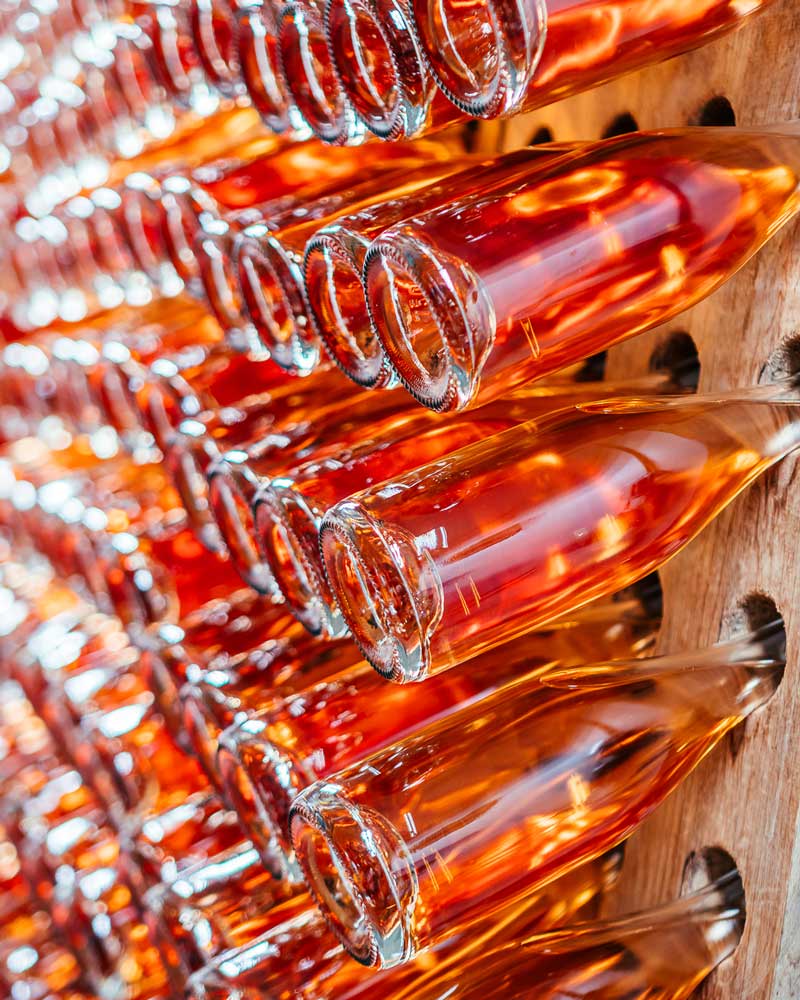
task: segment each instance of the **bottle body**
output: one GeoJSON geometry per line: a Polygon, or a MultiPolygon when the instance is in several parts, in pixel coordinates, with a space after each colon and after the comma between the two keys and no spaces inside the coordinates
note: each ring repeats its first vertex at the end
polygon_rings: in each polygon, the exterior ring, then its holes
{"type": "Polygon", "coordinates": [[[760,389],[753,398],[632,399],[585,404],[536,424],[521,425],[391,483],[355,496],[330,509],[322,524],[321,545],[329,580],[347,624],[369,661],[383,674],[397,680],[420,679],[560,615],[606,593],[624,587],[669,559],[742,489],[795,445],[796,403],[769,403],[760,389]]]}
{"type": "Polygon", "coordinates": [[[756,636],[746,636],[717,648],[666,660],[637,661],[621,674],[616,663],[592,672],[591,684],[582,684],[580,667],[571,686],[552,688],[534,672],[352,767],[311,786],[296,799],[290,818],[292,841],[313,893],[346,948],[367,965],[397,965],[478,913],[486,917],[499,900],[516,899],[588,857],[596,856],[625,838],[717,742],[726,731],[772,696],[782,676],[784,653],[770,649],[756,636]],[[374,847],[370,853],[358,850],[366,836],[374,847]]]}
{"type": "Polygon", "coordinates": [[[390,361],[403,384],[424,404],[438,410],[466,407],[504,393],[520,383],[553,372],[665,320],[709,294],[746,262],[797,209],[799,140],[791,123],[780,131],[759,134],[732,129],[698,129],[627,136],[603,141],[543,168],[536,165],[530,181],[521,176],[388,229],[371,245],[365,270],[369,309],[390,361]]]}
{"type": "Polygon", "coordinates": [[[617,76],[700,45],[738,26],[750,15],[767,6],[769,0],[758,0],[741,10],[722,0],[702,0],[696,3],[672,2],[654,9],[646,4],[609,0],[598,9],[576,0],[536,0],[504,7],[494,3],[475,3],[466,9],[453,2],[439,7],[425,0],[412,0],[411,5],[417,36],[440,87],[466,115],[489,118],[539,107],[554,99],[589,88],[617,76]]]}

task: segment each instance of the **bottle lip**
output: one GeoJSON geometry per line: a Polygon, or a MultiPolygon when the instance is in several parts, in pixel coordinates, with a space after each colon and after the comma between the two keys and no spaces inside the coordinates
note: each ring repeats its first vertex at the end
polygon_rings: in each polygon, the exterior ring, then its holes
{"type": "Polygon", "coordinates": [[[460,410],[469,406],[478,392],[481,370],[493,344],[496,327],[494,311],[479,278],[461,262],[447,259],[421,238],[412,225],[406,224],[388,229],[372,243],[365,258],[364,275],[369,313],[391,366],[400,382],[417,401],[436,412],[460,410]],[[425,327],[414,330],[407,320],[418,316],[420,300],[427,313],[425,327]],[[430,348],[427,358],[420,355],[419,340],[424,332],[423,346],[430,348]],[[415,293],[417,300],[411,308],[409,289],[415,293]],[[401,312],[404,303],[410,305],[407,311],[401,312]],[[398,284],[399,277],[407,287],[398,284]]]}
{"type": "Polygon", "coordinates": [[[289,818],[290,834],[296,856],[310,892],[330,927],[352,957],[366,966],[390,968],[408,961],[415,954],[414,911],[419,892],[418,882],[408,850],[398,832],[381,816],[352,801],[340,785],[320,780],[308,788],[294,801],[289,818]],[[360,888],[364,864],[369,865],[369,898],[360,888]]]}
{"type": "Polygon", "coordinates": [[[442,614],[442,592],[436,571],[416,549],[413,542],[402,530],[386,525],[374,518],[356,501],[343,501],[327,512],[320,527],[320,551],[330,587],[352,636],[367,661],[384,677],[400,684],[423,680],[431,669],[430,635],[442,614]],[[396,599],[382,602],[377,594],[382,585],[396,599]],[[369,545],[369,558],[365,560],[364,549],[369,545]],[[402,606],[397,606],[399,594],[403,597],[402,606]]]}
{"type": "Polygon", "coordinates": [[[328,93],[324,82],[314,68],[316,60],[322,52],[325,59],[332,62],[324,30],[321,11],[311,0],[289,0],[277,16],[277,47],[282,76],[301,117],[316,136],[324,142],[333,145],[356,144],[364,138],[365,128],[342,90],[332,64],[328,89],[333,82],[335,92],[328,93]],[[315,55],[310,38],[312,30],[318,37],[315,55]],[[299,56],[299,64],[293,63],[299,56]]]}
{"type": "MultiPolygon", "coordinates": [[[[344,95],[368,130],[379,138],[389,141],[407,137],[409,130],[407,125],[402,72],[394,46],[377,15],[373,5],[362,0],[327,0],[323,14],[324,31],[330,57],[338,83],[344,95]],[[354,65],[353,61],[340,57],[340,50],[336,43],[335,28],[332,19],[337,2],[350,28],[351,39],[357,35],[355,25],[359,17],[368,19],[384,49],[378,56],[384,72],[391,71],[391,82],[386,88],[393,96],[380,111],[377,98],[370,101],[362,100],[355,82],[350,75],[354,65]]],[[[369,69],[359,60],[355,60],[355,67],[366,75],[369,69]]],[[[367,90],[378,93],[373,79],[369,76],[367,90]]]]}
{"type": "Polygon", "coordinates": [[[248,466],[248,458],[246,452],[226,452],[221,458],[213,462],[207,473],[210,506],[229,556],[241,577],[258,593],[271,597],[275,595],[275,582],[270,566],[257,548],[255,523],[252,504],[260,483],[257,477],[248,466]]]}
{"type": "Polygon", "coordinates": [[[292,373],[306,373],[317,365],[320,354],[319,343],[305,328],[309,324],[300,268],[294,256],[278,238],[265,231],[263,225],[248,226],[235,240],[232,255],[243,303],[243,312],[259,343],[277,365],[292,373]]]}
{"type": "Polygon", "coordinates": [[[318,232],[307,243],[304,257],[303,278],[309,317],[316,333],[329,356],[351,381],[367,389],[393,387],[397,381],[382,345],[375,331],[370,317],[358,259],[348,243],[357,242],[366,254],[370,243],[359,236],[346,231],[318,232]],[[337,273],[357,283],[362,290],[365,318],[372,337],[370,345],[372,357],[368,356],[358,338],[357,332],[350,329],[345,315],[335,295],[337,273]],[[322,322],[322,298],[329,303],[327,311],[339,318],[338,323],[322,322]],[[320,266],[324,270],[321,278],[318,272],[320,266]]]}
{"type": "MultiPolygon", "coordinates": [[[[272,483],[262,484],[257,492],[253,504],[256,534],[259,548],[269,563],[276,586],[294,617],[312,634],[331,633],[326,624],[326,612],[320,568],[311,562],[297,532],[281,495],[272,483]]],[[[293,515],[303,519],[305,530],[317,533],[317,518],[304,502],[302,497],[297,497],[293,505],[293,515]]]]}
{"type": "Polygon", "coordinates": [[[528,87],[540,63],[547,36],[548,20],[547,0],[514,0],[508,5],[498,0],[488,0],[482,6],[484,35],[483,44],[491,47],[494,57],[494,67],[486,72],[476,85],[476,60],[456,53],[448,60],[437,58],[448,48],[452,49],[453,39],[445,18],[441,18],[440,31],[427,37],[423,22],[417,14],[417,2],[423,4],[425,0],[411,0],[409,12],[412,30],[436,84],[451,103],[469,117],[488,119],[506,116],[515,112],[523,102],[528,87]],[[469,82],[454,70],[457,63],[471,68],[469,82]],[[471,82],[474,89],[472,94],[466,94],[463,89],[471,82]]]}

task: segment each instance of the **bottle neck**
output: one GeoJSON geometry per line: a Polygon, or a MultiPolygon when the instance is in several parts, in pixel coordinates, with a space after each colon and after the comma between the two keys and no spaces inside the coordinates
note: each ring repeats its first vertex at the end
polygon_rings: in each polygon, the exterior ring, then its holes
{"type": "Polygon", "coordinates": [[[577,667],[557,668],[545,673],[541,682],[549,687],[576,690],[597,690],[661,679],[684,678],[698,683],[700,689],[707,691],[709,681],[718,674],[724,682],[715,686],[716,698],[713,708],[720,718],[734,715],[744,718],[771,698],[781,681],[785,664],[786,646],[785,631],[782,621],[776,620],[745,634],[701,650],[640,659],[618,660],[577,667]]]}

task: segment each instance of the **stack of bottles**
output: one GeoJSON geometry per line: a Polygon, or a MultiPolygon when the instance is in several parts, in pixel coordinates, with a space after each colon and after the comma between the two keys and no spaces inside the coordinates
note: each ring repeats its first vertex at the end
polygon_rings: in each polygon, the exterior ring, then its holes
{"type": "Polygon", "coordinates": [[[610,3],[604,20],[581,4],[539,0],[528,8],[373,0],[82,4],[4,7],[8,139],[0,371],[0,980],[13,1000],[363,1000],[684,999],[736,949],[747,915],[742,881],[730,857],[660,906],[609,918],[626,840],[730,730],[769,702],[783,678],[786,633],[778,616],[749,621],[708,649],[661,650],[658,570],[755,479],[800,446],[798,377],[724,392],[697,393],[698,361],[688,336],[675,336],[645,375],[604,382],[603,352],[711,295],[794,216],[800,204],[800,127],[671,130],[582,143],[552,143],[488,157],[465,153],[456,136],[418,138],[468,115],[509,115],[716,37],[767,3],[610,3]],[[36,159],[37,122],[64,137],[57,162],[36,159]],[[366,130],[396,143],[362,142],[366,130]]]}

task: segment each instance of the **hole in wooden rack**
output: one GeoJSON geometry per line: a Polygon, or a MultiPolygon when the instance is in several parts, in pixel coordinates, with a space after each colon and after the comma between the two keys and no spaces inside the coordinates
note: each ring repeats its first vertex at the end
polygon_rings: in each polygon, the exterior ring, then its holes
{"type": "Polygon", "coordinates": [[[736,125],[736,114],[730,101],[725,96],[716,96],[705,103],[698,113],[693,123],[702,126],[732,127],[736,125]]]}
{"type": "Polygon", "coordinates": [[[656,347],[651,356],[649,364],[650,371],[668,373],[675,384],[692,391],[697,391],[701,367],[697,348],[691,336],[684,331],[674,331],[656,347]]]}
{"type": "Polygon", "coordinates": [[[727,958],[736,950],[745,928],[746,918],[746,895],[743,881],[735,860],[726,850],[717,846],[706,846],[690,853],[684,864],[681,886],[681,897],[696,893],[714,885],[713,895],[705,902],[704,907],[713,908],[719,912],[719,918],[714,920],[706,929],[707,944],[713,952],[713,965],[727,958]]]}
{"type": "Polygon", "coordinates": [[[759,379],[760,382],[770,384],[797,375],[800,371],[800,337],[796,337],[780,345],[769,358],[762,369],[759,379]]]}
{"type": "Polygon", "coordinates": [[[626,134],[638,131],[639,127],[637,121],[630,112],[623,112],[615,117],[609,124],[602,134],[602,138],[609,138],[626,134]]]}
{"type": "Polygon", "coordinates": [[[641,604],[647,616],[659,622],[663,617],[663,591],[660,577],[658,572],[654,571],[631,586],[631,591],[641,604]]]}
{"type": "Polygon", "coordinates": [[[462,139],[465,151],[469,153],[475,150],[477,142],[478,130],[481,123],[478,119],[471,119],[463,125],[462,134],[462,139]]]}
{"type": "Polygon", "coordinates": [[[537,145],[554,142],[555,140],[552,130],[548,126],[544,125],[538,128],[533,134],[530,140],[530,145],[537,145]]]}
{"type": "Polygon", "coordinates": [[[607,358],[607,351],[602,351],[586,359],[574,376],[576,382],[587,382],[602,381],[605,377],[607,358]]]}

